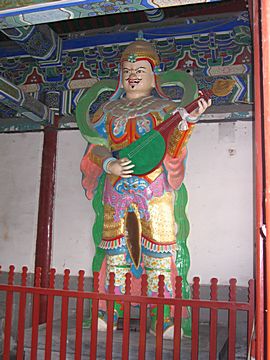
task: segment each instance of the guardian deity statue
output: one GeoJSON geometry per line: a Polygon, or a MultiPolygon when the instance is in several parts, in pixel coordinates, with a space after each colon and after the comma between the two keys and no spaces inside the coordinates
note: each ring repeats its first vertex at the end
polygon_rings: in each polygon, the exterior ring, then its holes
{"type": "MultiPolygon", "coordinates": [[[[99,200],[103,206],[102,230],[97,241],[97,252],[106,254],[99,270],[104,272],[104,289],[108,286],[109,273],[114,271],[115,277],[116,293],[123,294],[125,289],[125,274],[130,271],[135,282],[145,272],[148,277],[149,295],[156,296],[158,289],[158,276],[162,274],[165,278],[165,297],[173,296],[172,279],[177,273],[175,262],[175,254],[177,250],[175,214],[174,209],[174,193],[181,187],[185,172],[185,163],[187,155],[187,143],[195,123],[200,115],[211,105],[211,100],[199,99],[193,111],[188,113],[183,108],[179,110],[182,117],[180,124],[170,131],[162,158],[149,170],[138,172],[131,157],[121,155],[121,151],[141,139],[141,145],[134,150],[137,156],[136,161],[143,164],[146,158],[154,159],[160,146],[151,147],[151,141],[146,151],[143,146],[146,134],[158,128],[178,108],[178,104],[168,98],[162,90],[159,82],[160,62],[157,52],[148,41],[138,40],[129,45],[123,52],[120,63],[120,72],[116,90],[109,100],[96,112],[88,124],[98,136],[94,136],[81,162],[81,169],[83,173],[83,183],[87,196],[91,200],[103,176],[102,195],[99,200]]],[[[164,337],[171,337],[173,333],[173,320],[169,307],[165,307],[164,316],[164,337]]],[[[156,309],[153,305],[151,309],[151,331],[156,332],[156,309]]],[[[106,309],[99,311],[99,328],[106,327],[106,309]]],[[[114,326],[122,313],[121,304],[115,303],[114,326]]]]}

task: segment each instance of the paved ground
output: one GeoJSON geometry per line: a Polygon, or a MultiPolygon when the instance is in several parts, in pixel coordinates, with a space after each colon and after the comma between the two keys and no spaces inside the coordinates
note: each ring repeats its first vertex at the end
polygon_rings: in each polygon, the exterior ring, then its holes
{"type": "MultiPolygon", "coordinates": [[[[209,360],[209,327],[206,323],[200,325],[199,354],[199,360],[209,360]]],[[[67,354],[66,359],[74,359],[75,340],[76,332],[75,319],[71,317],[69,320],[69,329],[67,339],[67,354]]],[[[227,359],[226,347],[227,333],[227,329],[223,326],[219,326],[217,340],[217,359],[227,359]]],[[[139,332],[136,323],[131,326],[130,337],[130,348],[129,359],[132,360],[138,359],[139,332]]],[[[59,359],[60,335],[60,320],[54,322],[53,333],[52,360],[59,359]]],[[[113,337],[113,359],[117,360],[122,358],[122,330],[115,330],[113,337]]],[[[245,335],[240,327],[238,332],[236,348],[236,359],[247,359],[245,345],[244,347],[245,335]]],[[[182,336],[181,343],[181,360],[186,360],[191,359],[191,339],[182,336]]],[[[85,328],[83,331],[82,360],[89,359],[90,337],[90,329],[85,328]]],[[[106,338],[106,332],[98,332],[98,353],[97,360],[105,360],[106,338]]],[[[148,332],[147,339],[146,360],[155,360],[155,337],[148,332]]],[[[39,332],[38,359],[44,359],[44,355],[45,333],[46,329],[45,325],[40,325],[39,332]]],[[[163,359],[168,360],[173,359],[173,341],[169,340],[163,340],[163,359]]],[[[27,329],[25,335],[25,359],[30,359],[31,349],[31,329],[27,329]]]]}

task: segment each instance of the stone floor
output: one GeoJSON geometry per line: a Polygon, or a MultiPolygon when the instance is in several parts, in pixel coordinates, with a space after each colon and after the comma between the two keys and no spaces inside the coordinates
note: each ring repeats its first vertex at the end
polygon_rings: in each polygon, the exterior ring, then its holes
{"type": "MultiPolygon", "coordinates": [[[[200,333],[199,344],[199,360],[209,359],[209,325],[206,323],[201,323],[199,333],[200,333]]],[[[217,360],[227,359],[227,348],[226,344],[227,336],[227,330],[225,326],[219,326],[217,340],[217,360]]],[[[66,359],[74,359],[74,355],[76,331],[75,317],[69,317],[69,327],[67,339],[67,352],[66,359]]],[[[129,359],[132,360],[138,359],[138,350],[139,339],[138,322],[134,321],[131,325],[130,338],[130,346],[129,359]]],[[[52,360],[59,359],[60,335],[60,327],[61,329],[60,319],[54,322],[53,333],[52,360]]],[[[113,336],[113,359],[121,359],[122,342],[123,330],[115,330],[113,336]]],[[[236,355],[236,359],[247,359],[246,350],[244,345],[245,341],[245,335],[241,327],[237,334],[236,355]]],[[[83,332],[82,354],[81,359],[89,359],[90,337],[90,329],[84,327],[83,332]]],[[[191,359],[191,339],[182,336],[181,345],[181,360],[186,360],[191,359]]],[[[106,340],[106,332],[98,332],[98,353],[97,360],[105,360],[106,340]]],[[[148,332],[147,339],[146,360],[155,360],[155,337],[148,332]]],[[[38,359],[44,359],[44,350],[46,326],[40,324],[39,332],[38,359]]],[[[173,358],[173,341],[169,340],[163,340],[163,359],[169,360],[173,358]]],[[[31,351],[31,329],[27,329],[25,335],[25,359],[30,359],[31,351]]]]}

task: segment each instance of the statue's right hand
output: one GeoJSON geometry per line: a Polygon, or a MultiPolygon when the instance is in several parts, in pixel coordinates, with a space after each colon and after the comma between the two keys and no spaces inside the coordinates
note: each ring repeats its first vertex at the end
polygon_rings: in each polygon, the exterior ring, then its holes
{"type": "Polygon", "coordinates": [[[108,172],[112,174],[117,176],[121,176],[123,178],[127,178],[131,177],[133,173],[133,169],[135,165],[127,158],[123,158],[121,159],[112,161],[108,164],[107,168],[108,172]]]}

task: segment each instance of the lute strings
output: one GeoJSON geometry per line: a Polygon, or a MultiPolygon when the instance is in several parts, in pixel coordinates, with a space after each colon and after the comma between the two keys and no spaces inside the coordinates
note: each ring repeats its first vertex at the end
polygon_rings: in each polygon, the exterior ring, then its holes
{"type": "MultiPolygon", "coordinates": [[[[170,119],[162,123],[162,128],[161,126],[159,130],[152,129],[156,131],[151,135],[147,138],[149,139],[143,141],[142,143],[138,145],[126,155],[131,159],[139,152],[142,150],[152,142],[159,137],[160,134],[164,133],[171,124],[175,121],[177,116],[179,115],[180,117],[180,121],[179,119],[178,124],[182,119],[178,111],[177,113],[173,115],[170,119]]],[[[191,108],[199,99],[204,98],[205,98],[205,94],[202,94],[201,96],[196,99],[191,103],[187,106],[187,108],[191,108]]],[[[192,111],[194,109],[192,109],[188,111],[192,111]]]]}

